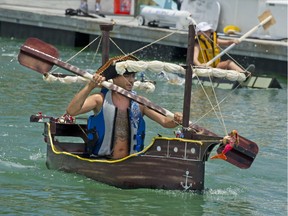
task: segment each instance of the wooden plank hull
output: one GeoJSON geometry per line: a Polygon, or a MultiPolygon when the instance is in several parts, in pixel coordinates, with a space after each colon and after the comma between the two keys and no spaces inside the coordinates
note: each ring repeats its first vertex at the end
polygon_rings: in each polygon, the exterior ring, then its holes
{"type": "Polygon", "coordinates": [[[209,137],[205,136],[201,136],[202,140],[206,137],[207,141],[203,142],[199,141],[199,137],[195,140],[185,139],[156,137],[151,144],[138,154],[131,155],[124,159],[116,160],[88,157],[85,153],[85,142],[81,143],[61,142],[57,139],[61,136],[71,136],[77,134],[77,137],[84,137],[80,135],[82,130],[79,125],[73,124],[63,124],[53,123],[51,127],[45,124],[44,134],[47,145],[47,159],[46,163],[48,168],[81,174],[94,180],[113,186],[126,189],[144,188],[191,191],[202,191],[204,188],[205,163],[211,151],[217,143],[213,140],[209,141],[209,137]]]}
{"type": "Polygon", "coordinates": [[[205,162],[201,161],[193,161],[174,159],[162,157],[163,158],[143,155],[130,158],[124,161],[111,164],[108,163],[92,162],[83,161],[73,157],[65,155],[56,155],[48,145],[47,154],[47,165],[49,169],[55,169],[67,172],[71,172],[80,174],[97,181],[113,186],[125,189],[147,188],[156,189],[181,190],[185,191],[188,190],[196,190],[200,191],[204,189],[204,184],[205,162]]]}

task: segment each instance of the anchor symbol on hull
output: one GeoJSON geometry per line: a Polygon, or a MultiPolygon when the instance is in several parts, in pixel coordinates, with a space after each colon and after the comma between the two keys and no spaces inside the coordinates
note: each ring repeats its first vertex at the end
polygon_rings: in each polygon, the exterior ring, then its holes
{"type": "Polygon", "coordinates": [[[181,186],[185,189],[183,190],[186,191],[190,188],[192,187],[192,183],[191,182],[188,186],[188,178],[191,178],[192,180],[192,176],[189,176],[189,172],[188,169],[185,173],[185,175],[183,175],[185,178],[185,184],[182,182],[180,182],[181,186]]]}

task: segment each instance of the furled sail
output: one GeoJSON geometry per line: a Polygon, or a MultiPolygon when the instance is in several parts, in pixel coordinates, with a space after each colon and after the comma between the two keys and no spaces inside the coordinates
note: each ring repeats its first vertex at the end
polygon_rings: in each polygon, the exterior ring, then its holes
{"type": "MultiPolygon", "coordinates": [[[[116,70],[118,74],[123,75],[126,71],[131,72],[135,72],[148,71],[158,73],[163,72],[163,71],[167,73],[175,73],[185,75],[185,71],[186,71],[183,67],[177,64],[169,63],[158,61],[136,61],[126,60],[128,61],[117,62],[116,65],[116,70]]],[[[200,77],[207,77],[211,76],[212,77],[225,78],[231,81],[237,81],[241,82],[245,81],[246,78],[245,73],[240,72],[233,70],[228,70],[216,68],[205,68],[195,67],[194,69],[193,67],[193,72],[194,76],[196,75],[200,77]]]]}
{"type": "Polygon", "coordinates": [[[185,69],[179,65],[171,63],[164,62],[158,61],[136,61],[126,60],[128,61],[117,62],[116,65],[116,70],[118,74],[123,75],[126,71],[131,72],[137,72],[148,71],[158,73],[162,72],[173,73],[185,74],[185,69]]]}
{"type": "Polygon", "coordinates": [[[197,67],[193,68],[193,73],[194,77],[196,75],[199,77],[212,77],[225,78],[231,81],[236,81],[241,82],[245,81],[247,77],[246,77],[245,73],[236,71],[234,70],[228,70],[216,68],[200,68],[197,67]]]}
{"type": "Polygon", "coordinates": [[[44,77],[43,75],[43,80],[50,83],[54,82],[58,82],[66,84],[81,83],[87,83],[89,80],[83,77],[79,76],[72,76],[66,75],[68,76],[62,76],[60,73],[59,77],[57,74],[47,73],[44,77]]]}
{"type": "MultiPolygon", "coordinates": [[[[131,72],[138,72],[149,71],[155,73],[159,73],[164,72],[169,74],[170,73],[181,75],[185,75],[186,70],[181,66],[177,64],[164,62],[155,60],[153,61],[134,61],[129,60],[125,61],[115,63],[115,68],[118,74],[123,75],[126,71],[131,72]]],[[[193,77],[197,76],[200,77],[212,77],[223,78],[227,79],[231,81],[235,81],[242,82],[246,80],[246,76],[245,73],[232,70],[228,70],[216,68],[211,68],[193,67],[193,77]]],[[[85,83],[89,80],[79,76],[57,76],[57,74],[52,74],[50,73],[43,77],[44,80],[48,82],[58,82],[67,84],[78,83],[85,83]]],[[[151,83],[147,82],[142,82],[138,81],[140,82],[136,82],[134,87],[137,89],[144,89],[149,92],[153,92],[155,90],[155,86],[151,83]]]]}

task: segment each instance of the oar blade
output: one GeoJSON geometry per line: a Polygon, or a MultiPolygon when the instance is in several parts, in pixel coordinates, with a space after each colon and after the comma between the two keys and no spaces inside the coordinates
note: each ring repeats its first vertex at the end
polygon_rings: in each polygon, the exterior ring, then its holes
{"type": "Polygon", "coordinates": [[[261,22],[265,20],[267,18],[271,16],[271,17],[268,22],[267,22],[261,26],[265,29],[264,30],[268,29],[268,28],[276,23],[276,21],[273,16],[271,12],[272,11],[267,10],[265,11],[259,16],[258,17],[259,21],[261,22]]]}
{"type": "MultiPolygon", "coordinates": [[[[239,142],[238,146],[235,146],[232,150],[227,152],[226,155],[227,159],[226,161],[242,169],[247,169],[251,166],[257,155],[259,150],[258,145],[254,142],[241,136],[239,136],[239,142]]],[[[224,147],[224,144],[217,149],[217,153],[219,154],[223,151],[224,147]]]]}
{"type": "Polygon", "coordinates": [[[42,41],[36,38],[28,38],[22,46],[21,46],[19,55],[18,56],[18,60],[20,64],[31,69],[36,71],[42,74],[45,74],[49,72],[52,68],[54,64],[45,60],[44,59],[37,56],[37,51],[43,52],[56,58],[60,57],[59,56],[58,50],[53,46],[42,41]],[[23,47],[28,47],[35,50],[35,52],[31,53],[26,52],[23,47]]]}

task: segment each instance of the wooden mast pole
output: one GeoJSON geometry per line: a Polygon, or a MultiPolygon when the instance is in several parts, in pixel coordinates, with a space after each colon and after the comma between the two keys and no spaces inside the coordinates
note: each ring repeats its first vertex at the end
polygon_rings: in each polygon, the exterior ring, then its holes
{"type": "Polygon", "coordinates": [[[110,45],[109,36],[110,33],[109,32],[113,30],[113,24],[102,24],[100,25],[100,29],[102,32],[102,65],[106,63],[109,59],[109,43],[110,45]]]}
{"type": "MultiPolygon", "coordinates": [[[[187,52],[186,65],[187,65],[185,77],[185,88],[184,92],[183,111],[183,127],[186,128],[189,126],[190,112],[191,99],[192,83],[192,76],[193,72],[192,69],[194,53],[195,37],[195,29],[193,25],[189,25],[188,36],[188,43],[187,52]]],[[[184,138],[190,138],[192,137],[188,137],[188,131],[184,130],[184,138]]]]}

